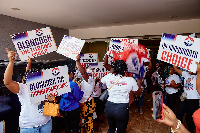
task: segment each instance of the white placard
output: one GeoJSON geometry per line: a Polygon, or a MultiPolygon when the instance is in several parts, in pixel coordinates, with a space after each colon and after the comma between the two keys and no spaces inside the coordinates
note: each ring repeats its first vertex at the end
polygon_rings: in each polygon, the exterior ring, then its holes
{"type": "Polygon", "coordinates": [[[31,73],[30,72],[27,76],[26,74],[26,82],[28,86],[28,90],[30,98],[32,103],[37,103],[39,102],[47,99],[47,94],[52,93],[56,96],[66,93],[71,92],[69,80],[68,71],[68,67],[66,66],[60,66],[53,68],[44,70],[39,72],[31,73]]]}
{"type": "Polygon", "coordinates": [[[81,57],[80,62],[81,63],[90,63],[88,64],[93,63],[98,63],[98,53],[89,53],[85,54],[80,54],[81,57]]]}
{"type": "Polygon", "coordinates": [[[99,77],[97,78],[101,78],[109,73],[109,71],[104,67],[104,63],[102,62],[98,62],[98,65],[96,66],[92,66],[90,67],[94,68],[94,72],[92,76],[94,78],[99,77]]]}
{"type": "Polygon", "coordinates": [[[76,55],[77,57],[78,53],[79,55],[84,45],[85,41],[86,40],[83,40],[73,37],[65,35],[64,36],[58,48],[57,53],[61,54],[65,56],[74,60],[76,60],[76,55]]]}
{"type": "Polygon", "coordinates": [[[200,39],[191,37],[178,35],[168,34],[164,33],[162,36],[159,48],[159,50],[157,58],[159,60],[164,61],[171,64],[182,68],[195,73],[196,71],[197,65],[194,63],[199,61],[200,57],[199,52],[200,54],[200,39]]]}
{"type": "Polygon", "coordinates": [[[138,45],[138,39],[134,39],[124,38],[111,38],[111,40],[119,40],[127,43],[132,44],[138,45]]]}
{"type": "Polygon", "coordinates": [[[12,39],[18,54],[20,59],[23,61],[27,60],[29,55],[30,58],[32,58],[46,54],[57,50],[57,48],[51,31],[50,27],[45,27],[47,28],[43,28],[35,30],[25,32],[11,35],[12,39]]]}

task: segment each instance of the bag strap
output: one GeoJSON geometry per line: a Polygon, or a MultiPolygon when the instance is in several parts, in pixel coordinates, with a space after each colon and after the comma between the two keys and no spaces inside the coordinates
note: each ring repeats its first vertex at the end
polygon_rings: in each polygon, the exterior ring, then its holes
{"type": "Polygon", "coordinates": [[[85,103],[85,105],[87,101],[88,103],[88,101],[91,97],[93,93],[93,91],[85,103]]]}
{"type": "Polygon", "coordinates": [[[107,90],[109,91],[120,79],[124,76],[120,76],[120,78],[108,89],[107,90]]]}

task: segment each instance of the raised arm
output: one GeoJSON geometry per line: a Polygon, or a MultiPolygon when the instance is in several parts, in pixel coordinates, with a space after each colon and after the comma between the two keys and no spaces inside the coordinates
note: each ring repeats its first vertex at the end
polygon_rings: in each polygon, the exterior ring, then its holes
{"type": "Polygon", "coordinates": [[[19,84],[16,82],[12,80],[13,71],[15,59],[14,58],[16,54],[15,52],[7,50],[9,49],[7,47],[6,50],[8,55],[9,63],[5,71],[4,76],[4,83],[7,88],[12,92],[16,94],[19,92],[19,84]]]}
{"type": "Polygon", "coordinates": [[[76,63],[78,66],[78,68],[82,76],[86,82],[88,82],[89,76],[86,71],[84,67],[81,65],[80,60],[80,55],[77,55],[76,58],[77,58],[76,63]]]}
{"type": "MultiPolygon", "coordinates": [[[[104,66],[109,72],[112,68],[112,66],[108,64],[108,55],[106,53],[104,60],[104,66]]],[[[109,50],[109,48],[107,46],[106,52],[110,51],[109,50]]]]}
{"type": "Polygon", "coordinates": [[[173,65],[174,70],[180,75],[182,75],[183,70],[181,70],[176,66],[173,65]]]}
{"type": "Polygon", "coordinates": [[[26,71],[30,70],[31,68],[32,59],[29,57],[28,58],[30,59],[27,60],[28,64],[27,63],[26,71]]]}
{"type": "Polygon", "coordinates": [[[197,91],[199,94],[200,96],[200,61],[198,64],[196,61],[197,67],[197,73],[196,86],[197,91]]]}

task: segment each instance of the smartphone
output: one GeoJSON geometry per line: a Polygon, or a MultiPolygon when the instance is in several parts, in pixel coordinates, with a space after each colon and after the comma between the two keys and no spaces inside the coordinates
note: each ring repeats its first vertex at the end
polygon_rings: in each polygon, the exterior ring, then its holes
{"type": "Polygon", "coordinates": [[[154,120],[160,120],[161,119],[162,121],[163,117],[163,95],[161,91],[154,91],[153,94],[153,114],[154,120]]]}
{"type": "Polygon", "coordinates": [[[78,78],[76,80],[77,82],[81,80],[82,79],[78,78]]]}

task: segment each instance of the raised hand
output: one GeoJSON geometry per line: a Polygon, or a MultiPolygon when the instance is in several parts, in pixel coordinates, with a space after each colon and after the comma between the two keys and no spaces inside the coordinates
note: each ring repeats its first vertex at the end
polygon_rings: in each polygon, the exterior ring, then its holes
{"type": "Polygon", "coordinates": [[[28,60],[27,61],[28,63],[32,63],[32,57],[31,59],[28,55],[28,60]]]}
{"type": "Polygon", "coordinates": [[[77,61],[81,61],[80,60],[81,57],[79,53],[76,57],[77,61]]]}
{"type": "Polygon", "coordinates": [[[171,127],[173,127],[177,125],[178,122],[178,118],[177,120],[176,116],[170,108],[164,104],[163,105],[163,120],[158,120],[158,122],[163,123],[171,127]]]}
{"type": "Polygon", "coordinates": [[[48,99],[48,100],[52,102],[54,99],[55,101],[55,98],[53,94],[51,92],[50,95],[49,93],[47,97],[48,99]]]}
{"type": "Polygon", "coordinates": [[[197,70],[195,71],[200,72],[200,60],[199,62],[195,62],[197,65],[197,70]]]}
{"type": "Polygon", "coordinates": [[[106,50],[107,53],[109,51],[109,47],[107,47],[106,50]]]}
{"type": "Polygon", "coordinates": [[[16,60],[15,56],[16,58],[16,52],[12,51],[11,50],[10,52],[8,48],[6,48],[7,55],[10,62],[14,62],[16,60]]]}

